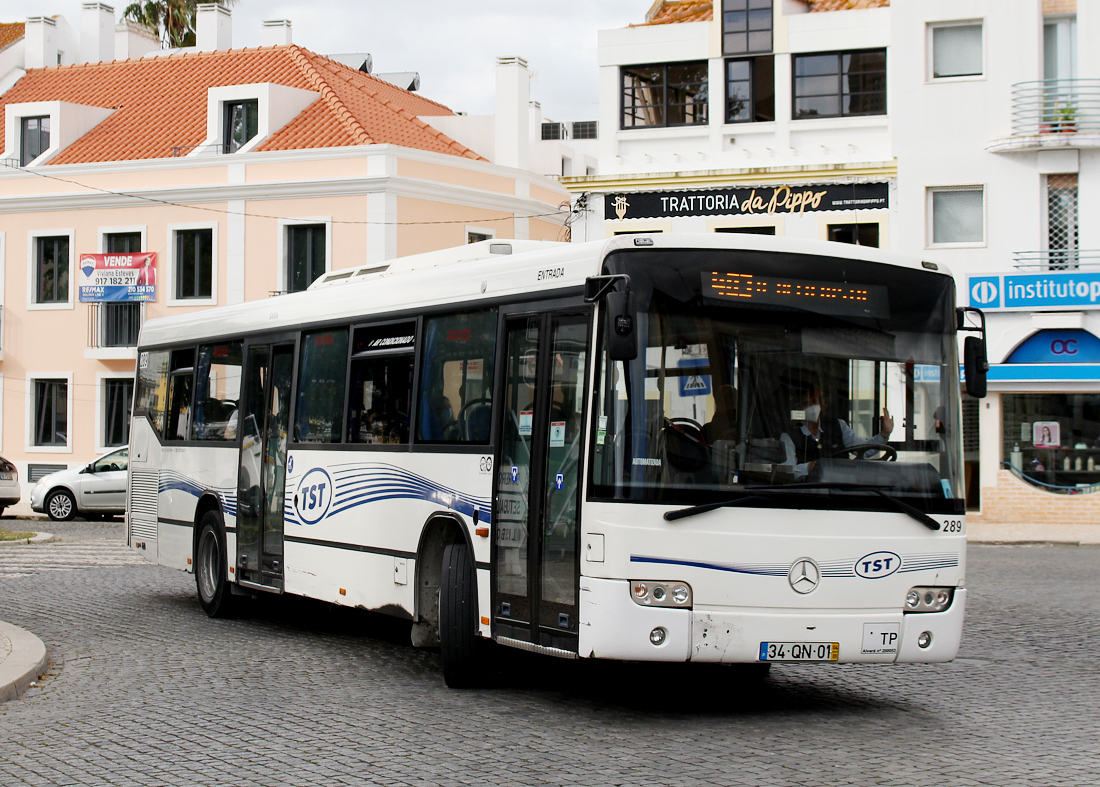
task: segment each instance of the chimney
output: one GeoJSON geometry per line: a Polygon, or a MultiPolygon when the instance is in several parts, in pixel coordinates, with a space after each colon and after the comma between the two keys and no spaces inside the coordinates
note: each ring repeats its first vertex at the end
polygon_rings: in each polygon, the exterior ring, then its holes
{"type": "Polygon", "coordinates": [[[261,46],[282,46],[292,44],[292,23],[288,20],[266,20],[262,22],[261,37],[261,46]]]}
{"type": "Polygon", "coordinates": [[[114,58],[118,60],[133,59],[139,58],[151,51],[159,50],[161,46],[160,40],[153,30],[132,20],[124,19],[115,28],[114,51],[114,58]]]}
{"type": "Polygon", "coordinates": [[[87,2],[82,5],[80,39],[80,62],[99,62],[113,59],[114,51],[113,33],[114,25],[114,8],[99,2],[87,2]]]}
{"type": "Polygon", "coordinates": [[[495,164],[522,169],[528,169],[529,133],[530,75],[525,59],[518,57],[497,57],[495,117],[495,164]]]}
{"type": "Polygon", "coordinates": [[[198,51],[210,51],[231,49],[232,45],[231,13],[229,9],[216,3],[202,3],[197,6],[196,15],[196,43],[198,51]]]}
{"type": "Polygon", "coordinates": [[[56,21],[49,17],[38,16],[26,18],[24,37],[24,64],[26,69],[58,66],[58,58],[56,21]]]}

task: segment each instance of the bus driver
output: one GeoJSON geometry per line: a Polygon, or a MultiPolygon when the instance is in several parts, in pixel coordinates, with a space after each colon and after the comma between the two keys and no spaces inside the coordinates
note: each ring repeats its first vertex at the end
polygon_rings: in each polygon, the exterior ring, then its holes
{"type": "Polygon", "coordinates": [[[845,448],[871,443],[886,445],[893,428],[893,420],[887,408],[883,408],[881,432],[870,439],[865,439],[855,431],[843,420],[826,414],[827,403],[820,386],[815,383],[802,393],[799,403],[804,415],[803,424],[792,423],[780,438],[786,452],[785,464],[794,466],[795,480],[805,479],[818,459],[824,457],[842,456],[845,448]]]}

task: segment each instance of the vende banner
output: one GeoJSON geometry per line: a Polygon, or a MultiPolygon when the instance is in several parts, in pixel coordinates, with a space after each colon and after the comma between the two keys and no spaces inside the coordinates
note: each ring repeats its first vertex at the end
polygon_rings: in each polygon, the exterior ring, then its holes
{"type": "Polygon", "coordinates": [[[126,302],[155,301],[156,283],[156,252],[142,252],[138,253],[99,254],[81,254],[79,266],[79,302],[126,302]]]}

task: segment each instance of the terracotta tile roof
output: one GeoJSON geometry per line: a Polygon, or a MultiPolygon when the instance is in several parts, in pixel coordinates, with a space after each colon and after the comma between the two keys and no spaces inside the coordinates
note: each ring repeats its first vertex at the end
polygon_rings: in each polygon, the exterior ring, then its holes
{"type": "Polygon", "coordinates": [[[0,98],[0,107],[9,103],[57,100],[115,109],[114,113],[59,153],[50,163],[58,164],[132,160],[171,157],[173,147],[199,146],[206,137],[207,89],[212,87],[270,82],[316,92],[321,97],[256,149],[261,151],[337,147],[366,144],[389,144],[477,159],[481,156],[420,121],[418,116],[453,115],[449,108],[292,44],[285,46],[183,54],[31,70],[0,98]]]}
{"type": "Polygon", "coordinates": [[[811,0],[809,12],[822,12],[890,7],[890,0],[811,0]]]}
{"type": "Polygon", "coordinates": [[[640,26],[705,21],[713,20],[713,0],[657,0],[646,15],[646,21],[633,26],[640,26]]]}
{"type": "Polygon", "coordinates": [[[0,23],[0,50],[4,49],[24,36],[25,23],[0,23]]]}

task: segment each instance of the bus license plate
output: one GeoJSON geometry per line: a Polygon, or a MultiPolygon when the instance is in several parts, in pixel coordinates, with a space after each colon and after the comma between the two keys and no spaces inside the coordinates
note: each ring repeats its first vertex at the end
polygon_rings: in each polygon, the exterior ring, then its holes
{"type": "Polygon", "coordinates": [[[761,642],[759,656],[759,661],[791,661],[795,662],[816,661],[838,661],[839,655],[839,643],[805,642],[761,642]]]}

